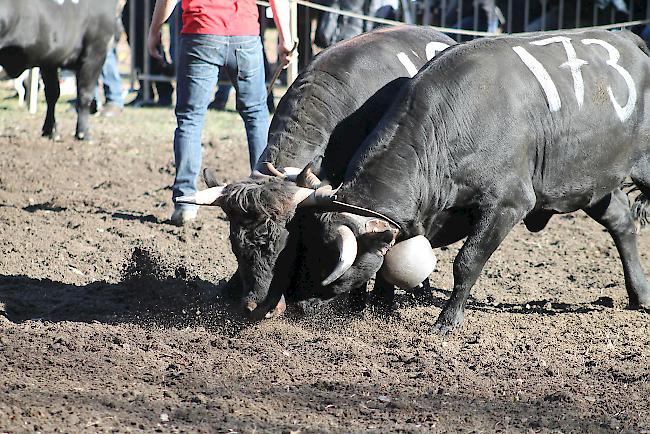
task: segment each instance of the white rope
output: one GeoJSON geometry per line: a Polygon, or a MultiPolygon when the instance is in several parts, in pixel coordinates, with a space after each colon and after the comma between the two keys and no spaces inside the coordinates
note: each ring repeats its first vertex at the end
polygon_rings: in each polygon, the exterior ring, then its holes
{"type": "MultiPolygon", "coordinates": [[[[288,1],[314,9],[359,19],[385,25],[404,25],[404,22],[374,17],[321,5],[305,0],[290,0],[288,1]]],[[[426,26],[436,30],[445,33],[473,36],[479,36],[483,37],[498,36],[505,35],[501,33],[482,31],[477,31],[453,28],[434,26],[426,26]]],[[[610,29],[628,27],[640,25],[650,24],[650,18],[644,20],[640,20],[609,24],[568,29],[564,30],[571,30],[610,29]]],[[[257,4],[263,6],[269,6],[269,2],[262,0],[256,0],[257,4]]],[[[525,36],[534,32],[521,32],[512,34],[517,35],[525,36]]]]}

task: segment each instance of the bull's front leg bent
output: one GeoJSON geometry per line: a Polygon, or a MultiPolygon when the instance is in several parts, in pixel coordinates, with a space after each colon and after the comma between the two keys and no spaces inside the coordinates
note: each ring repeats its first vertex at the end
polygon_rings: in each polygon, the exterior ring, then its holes
{"type": "Polygon", "coordinates": [[[443,334],[448,333],[462,325],[464,318],[465,305],[471,290],[487,261],[517,222],[521,220],[532,208],[534,204],[531,200],[523,199],[519,201],[509,200],[510,205],[505,206],[501,205],[494,206],[480,211],[480,218],[474,229],[465,242],[455,259],[453,268],[454,284],[452,295],[444,307],[434,326],[434,331],[443,334]]]}

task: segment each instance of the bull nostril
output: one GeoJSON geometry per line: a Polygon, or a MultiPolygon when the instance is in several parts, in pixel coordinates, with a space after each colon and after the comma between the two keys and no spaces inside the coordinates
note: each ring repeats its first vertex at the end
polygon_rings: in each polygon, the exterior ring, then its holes
{"type": "Polygon", "coordinates": [[[253,301],[247,301],[244,305],[245,309],[249,312],[253,312],[257,307],[257,303],[256,303],[253,301]]]}

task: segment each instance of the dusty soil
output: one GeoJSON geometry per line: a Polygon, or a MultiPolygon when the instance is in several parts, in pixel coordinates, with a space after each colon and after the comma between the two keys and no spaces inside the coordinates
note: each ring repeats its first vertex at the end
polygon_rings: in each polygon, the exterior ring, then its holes
{"type": "MultiPolygon", "coordinates": [[[[471,298],[464,328],[450,336],[440,337],[430,331],[452,285],[451,263],[459,245],[439,251],[439,270],[431,276],[432,293],[400,295],[401,307],[387,319],[369,310],[356,314],[289,315],[257,324],[241,323],[219,296],[236,267],[227,236],[228,224],[220,210],[202,210],[200,222],[183,230],[164,223],[171,211],[173,111],[161,109],[126,110],[118,119],[93,118],[94,143],[73,141],[74,116],[62,102],[58,108],[63,141],[56,143],[40,138],[43,105],[35,117],[18,108],[7,89],[0,91],[0,432],[488,432],[605,432],[650,433],[650,313],[627,310],[622,269],[612,241],[603,229],[583,214],[558,217],[541,234],[530,234],[520,224],[489,262],[471,298]]],[[[245,136],[236,112],[210,113],[204,138],[206,162],[216,167],[226,182],[247,175],[245,136]]],[[[639,237],[643,265],[650,271],[650,229],[639,237]]]]}

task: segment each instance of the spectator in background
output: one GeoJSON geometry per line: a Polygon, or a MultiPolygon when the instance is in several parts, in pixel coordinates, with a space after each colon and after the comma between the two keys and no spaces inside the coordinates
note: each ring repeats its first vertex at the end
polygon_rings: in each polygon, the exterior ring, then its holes
{"type": "MultiPolygon", "coordinates": [[[[116,50],[114,46],[113,48],[108,50],[107,55],[101,73],[100,78],[103,88],[105,101],[99,114],[106,117],[113,117],[119,115],[123,109],[124,103],[122,92],[122,86],[121,77],[118,70],[116,50]]],[[[99,87],[97,87],[95,98],[96,103],[100,100],[99,91],[99,87]]]]}
{"type": "MultiPolygon", "coordinates": [[[[145,2],[149,3],[150,11],[154,11],[154,5],[156,0],[127,0],[122,16],[122,20],[130,47],[135,56],[135,67],[140,73],[144,73],[144,45],[147,29],[144,28],[145,24],[145,2]],[[135,28],[131,29],[129,24],[132,8],[134,9],[135,21],[135,28]],[[134,2],[134,6],[130,5],[134,2]]],[[[168,81],[149,81],[149,93],[153,101],[157,93],[157,98],[155,105],[167,107],[172,105],[173,85],[168,81]]],[[[147,56],[146,60],[149,64],[149,73],[152,75],[165,75],[171,78],[174,74],[173,68],[164,57],[154,58],[147,56]]],[[[127,105],[138,107],[142,106],[151,102],[144,100],[144,92],[145,80],[139,80],[140,84],[140,88],[135,99],[127,105]]]]}
{"type": "MultiPolygon", "coordinates": [[[[266,146],[269,123],[269,115],[266,105],[266,92],[262,42],[259,35],[258,10],[254,0],[182,0],[182,17],[183,25],[178,49],[176,114],[177,126],[174,136],[174,152],[176,167],[176,175],[173,187],[172,198],[195,193],[197,180],[201,166],[201,136],[206,111],[219,76],[219,69],[225,68],[236,92],[236,107],[245,124],[249,151],[249,162],[252,169],[266,146]]],[[[279,35],[279,51],[281,63],[285,66],[291,61],[290,55],[293,44],[289,27],[289,0],[271,0],[270,2],[279,35]]],[[[157,0],[150,28],[147,47],[150,54],[155,58],[161,60],[160,46],[162,25],[172,13],[177,0],[157,0]]],[[[176,207],[171,217],[171,223],[181,226],[196,219],[198,206],[181,205],[176,207]]]]}

